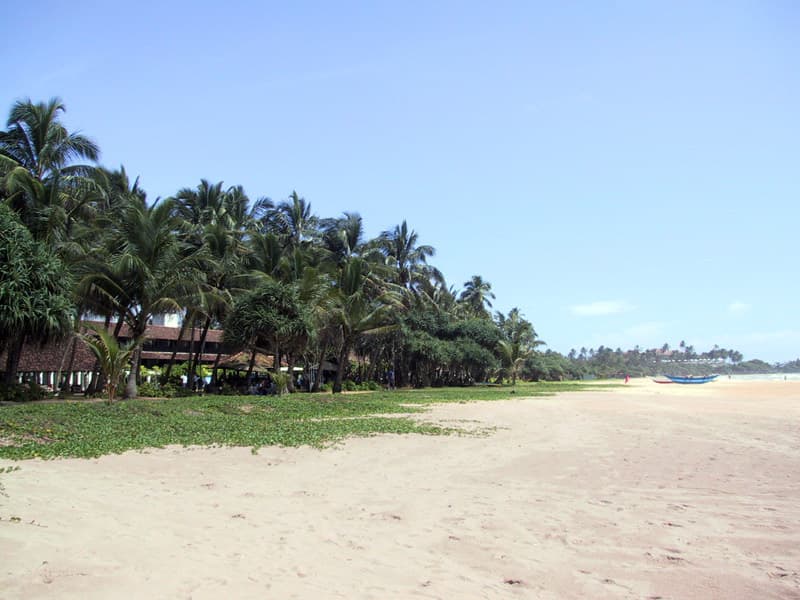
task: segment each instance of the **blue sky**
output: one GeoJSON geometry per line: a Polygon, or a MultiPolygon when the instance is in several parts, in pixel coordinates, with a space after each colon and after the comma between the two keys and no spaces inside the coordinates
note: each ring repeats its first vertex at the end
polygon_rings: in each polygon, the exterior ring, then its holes
{"type": "Polygon", "coordinates": [[[152,199],[206,179],[244,186],[251,197],[286,198],[295,188],[322,217],[357,210],[372,236],[406,219],[423,242],[438,248],[434,262],[458,289],[474,273],[491,282],[501,311],[518,305],[552,349],[677,345],[682,339],[703,351],[715,344],[738,349],[748,358],[784,361],[800,357],[796,230],[800,221],[800,9],[794,1],[755,0],[748,2],[301,2],[26,2],[6,6],[0,26],[0,108],[6,112],[15,99],[61,97],[67,106],[66,123],[100,143],[103,164],[137,174],[152,199]]]}

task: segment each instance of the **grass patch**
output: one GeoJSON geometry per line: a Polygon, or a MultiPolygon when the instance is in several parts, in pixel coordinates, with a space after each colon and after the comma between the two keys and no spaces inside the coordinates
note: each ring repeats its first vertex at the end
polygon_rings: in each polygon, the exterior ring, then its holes
{"type": "Polygon", "coordinates": [[[425,411],[433,403],[508,399],[515,397],[552,395],[557,392],[599,388],[596,384],[590,386],[574,383],[519,384],[513,394],[511,387],[474,387],[362,393],[357,395],[316,395],[300,394],[278,397],[234,396],[212,396],[149,400],[122,401],[115,404],[76,402],[33,403],[0,407],[0,458],[14,459],[72,457],[93,457],[135,449],[173,445],[222,445],[259,447],[268,445],[321,447],[350,436],[366,436],[385,433],[442,435],[460,430],[418,422],[406,415],[425,411]]]}

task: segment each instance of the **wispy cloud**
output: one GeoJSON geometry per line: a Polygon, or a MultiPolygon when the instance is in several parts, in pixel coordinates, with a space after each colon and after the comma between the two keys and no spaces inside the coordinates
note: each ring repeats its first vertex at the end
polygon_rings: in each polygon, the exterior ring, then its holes
{"type": "Polygon", "coordinates": [[[622,301],[597,301],[591,303],[571,306],[570,310],[574,315],[581,316],[603,316],[623,313],[631,311],[634,307],[629,303],[622,301]]]}
{"type": "Polygon", "coordinates": [[[735,316],[741,315],[745,313],[752,307],[748,304],[740,301],[734,301],[728,305],[727,310],[728,314],[735,316]]]}

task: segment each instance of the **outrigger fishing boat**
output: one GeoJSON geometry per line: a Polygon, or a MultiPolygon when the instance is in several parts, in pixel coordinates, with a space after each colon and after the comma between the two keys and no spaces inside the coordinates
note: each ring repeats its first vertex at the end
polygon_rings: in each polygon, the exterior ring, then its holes
{"type": "Polygon", "coordinates": [[[680,376],[666,375],[668,381],[654,380],[658,383],[667,383],[690,384],[701,384],[710,382],[716,379],[719,375],[697,376],[680,376]]]}

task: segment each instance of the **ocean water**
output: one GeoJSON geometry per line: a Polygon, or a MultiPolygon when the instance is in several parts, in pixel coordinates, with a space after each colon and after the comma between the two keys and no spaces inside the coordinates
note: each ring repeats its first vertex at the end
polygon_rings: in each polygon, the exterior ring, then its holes
{"type": "MultiPolygon", "coordinates": [[[[800,373],[780,373],[776,374],[734,374],[729,376],[731,380],[740,381],[780,381],[784,380],[791,381],[800,381],[800,373]]],[[[727,374],[720,374],[719,380],[729,379],[727,374]]]]}

